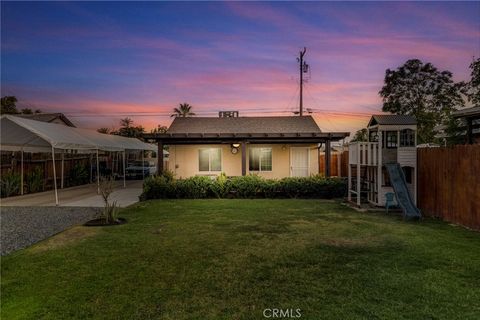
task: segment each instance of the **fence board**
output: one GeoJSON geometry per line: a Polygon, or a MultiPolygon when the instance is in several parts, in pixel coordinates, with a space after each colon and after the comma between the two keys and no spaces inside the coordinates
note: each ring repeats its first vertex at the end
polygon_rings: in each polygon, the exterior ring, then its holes
{"type": "Polygon", "coordinates": [[[480,230],[480,145],[458,145],[453,147],[437,148],[422,148],[417,150],[418,160],[418,205],[424,215],[443,219],[443,220],[480,230]]]}

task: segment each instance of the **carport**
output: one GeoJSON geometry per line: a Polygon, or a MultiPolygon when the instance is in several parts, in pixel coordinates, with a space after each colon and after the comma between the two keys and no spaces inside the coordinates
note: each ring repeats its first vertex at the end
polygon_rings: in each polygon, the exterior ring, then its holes
{"type": "Polygon", "coordinates": [[[61,153],[62,159],[62,163],[60,176],[61,180],[61,186],[63,187],[64,170],[63,169],[63,154],[68,150],[74,150],[79,153],[92,153],[96,155],[97,175],[97,194],[99,191],[100,180],[99,165],[99,151],[118,152],[122,154],[123,166],[123,186],[126,187],[125,174],[126,165],[125,160],[127,151],[142,151],[142,158],[144,150],[157,151],[156,146],[142,142],[138,139],[106,134],[102,134],[91,130],[75,128],[52,123],[48,123],[17,117],[10,115],[3,115],[1,118],[1,128],[0,147],[2,151],[21,151],[21,176],[20,189],[22,194],[24,185],[23,152],[40,152],[51,153],[53,166],[55,201],[55,205],[59,204],[57,181],[57,175],[55,163],[55,154],[61,153]]]}

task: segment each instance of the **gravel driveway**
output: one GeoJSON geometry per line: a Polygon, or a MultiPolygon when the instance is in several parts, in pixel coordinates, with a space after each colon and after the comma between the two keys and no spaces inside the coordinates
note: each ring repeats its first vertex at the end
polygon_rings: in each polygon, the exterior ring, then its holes
{"type": "Polygon", "coordinates": [[[64,230],[74,225],[83,223],[93,218],[100,212],[101,208],[85,207],[2,207],[0,208],[1,230],[0,240],[1,248],[1,255],[5,255],[12,252],[29,246],[64,230]]]}

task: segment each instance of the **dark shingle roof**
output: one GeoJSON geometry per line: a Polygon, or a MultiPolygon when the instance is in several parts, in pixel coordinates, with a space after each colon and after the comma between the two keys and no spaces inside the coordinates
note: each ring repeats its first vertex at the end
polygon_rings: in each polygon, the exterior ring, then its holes
{"type": "Polygon", "coordinates": [[[467,108],[458,110],[454,112],[453,113],[454,117],[475,117],[480,116],[480,106],[476,106],[476,107],[467,108]]]}
{"type": "Polygon", "coordinates": [[[17,114],[16,116],[33,120],[44,122],[53,122],[55,119],[60,118],[66,125],[71,127],[75,127],[75,125],[62,113],[35,113],[33,114],[17,114]]]}
{"type": "Polygon", "coordinates": [[[317,124],[311,116],[273,116],[269,117],[229,117],[225,118],[209,117],[176,117],[168,130],[168,133],[232,133],[238,134],[243,133],[320,133],[321,131],[317,124]]]}
{"type": "Polygon", "coordinates": [[[372,115],[372,116],[369,122],[368,127],[378,124],[381,125],[412,125],[417,124],[417,123],[416,119],[412,116],[406,115],[372,115]]]}

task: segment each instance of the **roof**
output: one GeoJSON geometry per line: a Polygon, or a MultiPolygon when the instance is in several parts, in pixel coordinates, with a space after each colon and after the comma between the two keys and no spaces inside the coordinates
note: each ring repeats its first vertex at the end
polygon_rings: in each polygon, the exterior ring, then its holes
{"type": "Polygon", "coordinates": [[[27,119],[23,117],[18,117],[10,115],[1,115],[1,128],[0,145],[2,150],[22,150],[33,152],[49,152],[52,148],[62,149],[85,150],[121,151],[128,150],[148,150],[157,151],[156,146],[142,142],[138,139],[98,133],[92,130],[75,128],[55,123],[49,123],[27,119]]]}
{"type": "Polygon", "coordinates": [[[35,113],[33,114],[17,114],[16,116],[33,120],[50,123],[57,119],[59,119],[63,121],[66,125],[71,127],[75,127],[75,125],[62,113],[35,113]]]}
{"type": "Polygon", "coordinates": [[[476,107],[467,108],[455,111],[453,114],[454,117],[480,117],[480,106],[476,106],[476,107]]]}
{"type": "Polygon", "coordinates": [[[317,124],[311,116],[271,116],[269,117],[180,117],[176,117],[166,133],[173,134],[184,133],[211,134],[268,134],[293,133],[320,133],[321,131],[317,124]]]}
{"type": "Polygon", "coordinates": [[[372,115],[367,127],[373,126],[378,124],[379,125],[413,125],[417,124],[417,123],[416,119],[412,116],[406,115],[372,115]]]}

